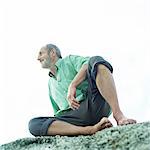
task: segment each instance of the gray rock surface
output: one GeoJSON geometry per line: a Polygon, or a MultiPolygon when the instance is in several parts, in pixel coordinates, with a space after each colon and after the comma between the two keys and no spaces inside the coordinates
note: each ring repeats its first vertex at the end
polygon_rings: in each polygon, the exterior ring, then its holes
{"type": "Polygon", "coordinates": [[[132,125],[114,127],[100,131],[95,134],[91,136],[79,136],[73,137],[63,136],[59,136],[47,137],[49,136],[44,137],[28,138],[19,139],[13,142],[5,144],[0,146],[0,150],[64,150],[62,149],[69,150],[120,150],[150,150],[150,122],[143,122],[145,123],[140,123],[132,125]]]}

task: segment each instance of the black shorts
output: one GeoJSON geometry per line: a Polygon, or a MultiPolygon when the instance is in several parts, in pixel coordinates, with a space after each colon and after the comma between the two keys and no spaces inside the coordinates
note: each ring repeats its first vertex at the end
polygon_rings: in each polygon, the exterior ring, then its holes
{"type": "Polygon", "coordinates": [[[99,56],[95,56],[90,58],[88,65],[87,75],[87,79],[89,84],[86,99],[83,101],[81,101],[80,106],[78,109],[73,110],[71,109],[58,117],[59,116],[51,117],[39,117],[31,119],[29,123],[29,132],[35,136],[42,136],[47,135],[47,131],[49,127],[53,121],[58,120],[64,121],[70,123],[74,125],[81,126],[86,126],[93,125],[99,122],[102,117],[108,117],[111,113],[111,108],[100,93],[98,89],[97,90],[96,82],[97,66],[100,64],[102,64],[106,66],[111,72],[112,74],[113,70],[113,69],[109,62],[108,62],[101,57],[99,56]]]}

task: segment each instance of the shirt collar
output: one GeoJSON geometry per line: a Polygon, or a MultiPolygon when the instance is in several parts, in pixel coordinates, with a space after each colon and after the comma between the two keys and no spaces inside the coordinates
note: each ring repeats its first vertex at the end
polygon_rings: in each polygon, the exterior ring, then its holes
{"type": "MultiPolygon", "coordinates": [[[[60,57],[55,64],[57,71],[61,63],[62,59],[60,57]]],[[[54,76],[50,70],[48,74],[50,77],[54,77],[54,76]]]]}
{"type": "Polygon", "coordinates": [[[56,67],[58,68],[60,66],[62,59],[63,58],[59,58],[55,64],[56,67]]]}

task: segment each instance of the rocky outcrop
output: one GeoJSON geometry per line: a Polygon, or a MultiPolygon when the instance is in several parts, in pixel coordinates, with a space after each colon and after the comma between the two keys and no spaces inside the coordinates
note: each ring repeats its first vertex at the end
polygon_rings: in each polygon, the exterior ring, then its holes
{"type": "Polygon", "coordinates": [[[69,150],[150,150],[150,122],[143,122],[145,123],[140,123],[132,125],[114,127],[100,131],[95,134],[91,136],[78,136],[74,137],[62,136],[45,137],[27,138],[19,139],[13,142],[6,144],[0,146],[0,150],[64,150],[62,149],[69,150]]]}

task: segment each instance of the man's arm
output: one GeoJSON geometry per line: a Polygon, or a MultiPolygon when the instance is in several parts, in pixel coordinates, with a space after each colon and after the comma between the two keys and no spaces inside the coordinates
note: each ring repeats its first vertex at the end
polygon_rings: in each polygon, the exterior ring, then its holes
{"type": "Polygon", "coordinates": [[[86,76],[86,71],[88,67],[88,64],[83,64],[81,68],[72,81],[68,89],[68,93],[67,98],[70,104],[73,109],[77,109],[80,105],[78,101],[77,101],[75,97],[76,95],[76,88],[81,82],[85,80],[86,76]]]}

